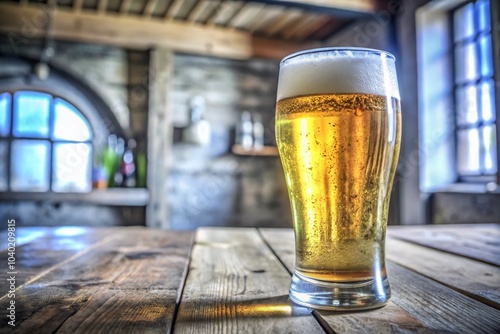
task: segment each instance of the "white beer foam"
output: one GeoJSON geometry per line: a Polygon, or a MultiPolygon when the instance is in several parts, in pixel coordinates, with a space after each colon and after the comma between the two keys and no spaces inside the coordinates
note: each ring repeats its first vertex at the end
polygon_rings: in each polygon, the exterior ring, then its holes
{"type": "Polygon", "coordinates": [[[297,53],[286,58],[281,62],[277,96],[278,101],[285,98],[313,94],[333,94],[356,93],[382,95],[388,95],[400,99],[394,58],[387,53],[382,51],[366,49],[340,49],[331,48],[306,51],[297,53]]]}

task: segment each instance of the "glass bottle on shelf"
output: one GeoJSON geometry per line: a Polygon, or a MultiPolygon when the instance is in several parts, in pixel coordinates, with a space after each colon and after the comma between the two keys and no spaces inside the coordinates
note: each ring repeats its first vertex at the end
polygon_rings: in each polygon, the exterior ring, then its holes
{"type": "Polygon", "coordinates": [[[136,142],[133,138],[128,141],[127,149],[124,152],[121,164],[122,186],[129,188],[136,187],[137,183],[136,176],[136,172],[135,157],[134,150],[136,146],[136,142]]]}

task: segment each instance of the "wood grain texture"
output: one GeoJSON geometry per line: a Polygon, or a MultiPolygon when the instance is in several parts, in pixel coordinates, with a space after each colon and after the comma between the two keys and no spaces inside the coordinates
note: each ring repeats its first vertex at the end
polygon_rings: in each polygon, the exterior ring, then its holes
{"type": "Polygon", "coordinates": [[[391,262],[387,262],[388,274],[392,289],[392,301],[423,323],[427,327],[439,333],[500,333],[500,311],[451,289],[433,280],[411,271],[391,262]]]}
{"type": "Polygon", "coordinates": [[[322,310],[315,311],[332,329],[337,334],[343,333],[372,334],[399,333],[418,333],[423,334],[438,333],[428,328],[418,320],[393,302],[391,300],[387,305],[379,309],[360,312],[352,312],[348,313],[338,312],[329,312],[322,310]]]}
{"type": "Polygon", "coordinates": [[[173,142],[173,129],[172,122],[173,112],[169,104],[169,98],[172,85],[173,75],[173,53],[169,50],[161,49],[150,50],[150,61],[148,83],[149,90],[148,135],[148,154],[147,185],[150,190],[150,200],[146,209],[146,225],[150,227],[166,229],[170,227],[168,219],[169,215],[169,202],[167,188],[167,182],[169,174],[170,159],[173,142]]]}
{"type": "Polygon", "coordinates": [[[175,333],[287,333],[322,332],[322,329],[307,309],[293,306],[288,298],[288,290],[290,282],[290,275],[262,240],[256,229],[200,228],[197,232],[189,271],[175,324],[175,333]]]}
{"type": "MultiPolygon", "coordinates": [[[[15,270],[10,270],[9,272],[15,272],[16,282],[16,288],[19,288],[31,280],[43,274],[47,271],[52,270],[65,261],[79,255],[84,253],[110,236],[113,230],[109,228],[76,228],[72,227],[50,228],[21,228],[17,228],[16,239],[20,241],[16,243],[15,256],[15,270]],[[73,241],[78,236],[78,242],[73,241]]],[[[9,289],[9,284],[7,281],[10,275],[6,269],[0,272],[0,300],[5,299],[9,289]]],[[[8,249],[1,252],[0,258],[4,260],[7,268],[8,249]]],[[[7,245],[7,239],[2,238],[1,245],[7,245]]]]}
{"type": "MultiPolygon", "coordinates": [[[[322,318],[322,323],[326,323],[334,333],[340,333],[432,333],[432,330],[427,330],[423,324],[414,317],[397,305],[390,301],[385,307],[371,311],[348,313],[330,312],[322,310],[315,311],[317,316],[322,318]]],[[[295,257],[294,250],[295,247],[293,230],[289,229],[278,229],[264,228],[259,230],[265,240],[287,268],[293,274],[295,257]]]]}
{"type": "Polygon", "coordinates": [[[280,260],[285,266],[290,273],[293,273],[295,269],[295,246],[294,231],[291,229],[265,228],[260,228],[259,231],[264,239],[279,258],[280,260]]]}
{"type": "MultiPolygon", "coordinates": [[[[160,333],[169,332],[174,315],[176,302],[187,266],[193,234],[189,232],[170,232],[141,228],[122,228],[112,238],[69,262],[57,267],[43,276],[18,290],[16,294],[16,330],[22,333],[112,333],[137,332],[160,333]]],[[[0,307],[7,307],[8,299],[0,300],[0,307]]]]}
{"type": "Polygon", "coordinates": [[[483,263],[460,256],[443,252],[395,239],[390,238],[387,240],[386,253],[386,258],[391,261],[441,283],[456,290],[466,294],[470,297],[477,299],[495,308],[500,309],[500,268],[492,265],[483,263]]]}
{"type": "MultiPolygon", "coordinates": [[[[169,19],[163,20],[142,18],[141,16],[128,15],[127,0],[122,3],[123,10],[122,15],[110,14],[98,15],[89,11],[74,11],[64,7],[58,7],[55,11],[56,18],[52,34],[55,39],[68,40],[89,43],[104,44],[132,49],[146,50],[155,47],[167,48],[175,51],[234,59],[248,59],[254,57],[267,57],[271,55],[279,55],[274,58],[281,58],[291,51],[297,51],[309,46],[304,44],[264,38],[256,38],[249,33],[221,26],[234,15],[242,4],[236,3],[224,3],[221,11],[212,16],[214,20],[212,25],[208,27],[186,21],[169,19]]],[[[46,10],[44,5],[36,5],[30,4],[24,7],[7,3],[0,3],[0,31],[13,36],[25,36],[25,25],[22,18],[35,17],[46,10]]],[[[30,32],[30,37],[42,37],[46,35],[43,27],[33,26],[30,32]]]]}
{"type": "Polygon", "coordinates": [[[464,256],[498,266],[500,266],[500,224],[482,224],[480,225],[444,225],[419,226],[403,228],[393,228],[388,231],[389,236],[447,252],[464,256]]]}

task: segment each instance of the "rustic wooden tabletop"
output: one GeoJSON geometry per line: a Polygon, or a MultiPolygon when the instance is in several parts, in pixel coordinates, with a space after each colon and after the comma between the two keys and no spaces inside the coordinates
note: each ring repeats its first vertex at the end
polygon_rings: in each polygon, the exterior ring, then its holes
{"type": "Polygon", "coordinates": [[[308,310],[291,304],[287,296],[294,263],[293,231],[286,229],[224,228],[201,228],[194,232],[162,231],[138,227],[100,228],[15,228],[0,234],[3,255],[0,264],[0,333],[45,333],[262,333],[500,333],[500,225],[435,226],[391,227],[388,232],[387,245],[388,274],[392,289],[392,299],[385,307],[370,311],[345,313],[308,310]]]}

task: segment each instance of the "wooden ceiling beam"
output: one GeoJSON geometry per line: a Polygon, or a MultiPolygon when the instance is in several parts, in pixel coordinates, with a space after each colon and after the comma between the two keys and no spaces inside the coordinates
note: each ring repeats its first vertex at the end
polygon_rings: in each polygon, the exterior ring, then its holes
{"type": "Polygon", "coordinates": [[[120,7],[119,12],[123,15],[127,14],[130,8],[132,1],[133,0],[122,0],[120,7]]]}
{"type": "Polygon", "coordinates": [[[108,4],[108,0],[99,0],[98,3],[97,12],[102,15],[104,15],[106,13],[108,4]]]}
{"type": "Polygon", "coordinates": [[[83,0],[75,0],[73,3],[73,8],[75,12],[78,12],[82,10],[83,2],[83,0]]]}
{"type": "MultiPolygon", "coordinates": [[[[60,7],[54,13],[53,37],[56,39],[110,45],[132,49],[147,49],[157,47],[169,48],[174,51],[235,59],[248,59],[254,57],[274,58],[278,59],[291,52],[297,51],[312,46],[309,44],[284,42],[272,39],[256,38],[249,33],[228,28],[199,26],[184,22],[159,20],[154,18],[148,19],[114,13],[107,13],[103,15],[86,11],[76,12],[68,8],[60,7]]],[[[9,39],[20,46],[31,38],[43,38],[45,34],[45,27],[33,25],[29,30],[29,37],[23,19],[27,17],[35,17],[47,11],[47,6],[40,4],[30,4],[26,6],[8,3],[0,3],[0,31],[6,34],[9,39]]]]}
{"type": "Polygon", "coordinates": [[[278,19],[274,21],[272,25],[268,27],[266,31],[264,33],[265,36],[271,36],[284,28],[291,22],[298,19],[302,14],[303,16],[303,10],[292,9],[284,13],[278,19]]]}
{"type": "Polygon", "coordinates": [[[325,15],[321,16],[320,16],[315,20],[305,27],[304,27],[298,32],[294,35],[294,39],[298,41],[303,41],[307,39],[308,37],[312,35],[322,27],[328,22],[331,20],[331,17],[325,15]]]}
{"type": "Polygon", "coordinates": [[[230,1],[224,1],[220,3],[215,12],[212,16],[206,23],[212,26],[219,25],[225,25],[239,10],[245,3],[240,2],[230,1]]]}
{"type": "Polygon", "coordinates": [[[174,1],[170,6],[165,15],[165,19],[170,20],[171,20],[177,15],[181,8],[184,3],[184,0],[174,0],[174,1]]]}
{"type": "Polygon", "coordinates": [[[151,17],[158,4],[158,0],[148,0],[143,12],[142,15],[147,18],[151,17]]]}
{"type": "Polygon", "coordinates": [[[344,14],[348,16],[363,14],[371,14],[382,8],[381,5],[383,1],[379,0],[254,0],[252,1],[262,2],[267,4],[300,8],[308,10],[313,10],[320,11],[324,13],[330,12],[331,13],[344,14]]]}

